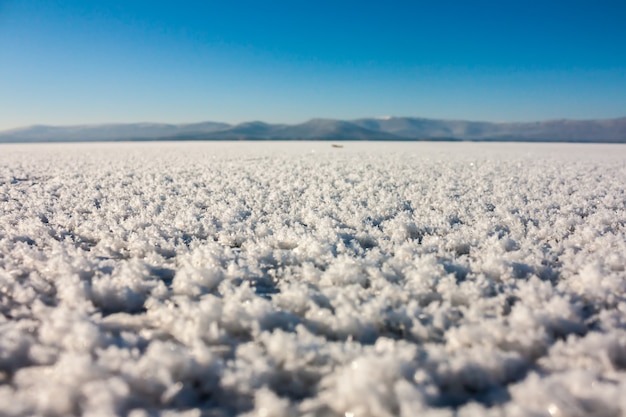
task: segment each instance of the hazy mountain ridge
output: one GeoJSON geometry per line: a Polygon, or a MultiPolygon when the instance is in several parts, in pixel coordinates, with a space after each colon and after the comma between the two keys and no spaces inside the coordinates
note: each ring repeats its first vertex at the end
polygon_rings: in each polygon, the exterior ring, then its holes
{"type": "Polygon", "coordinates": [[[229,124],[213,122],[200,122],[202,123],[180,124],[142,123],[64,126],[51,126],[39,125],[0,132],[0,142],[7,141],[32,142],[45,141],[95,141],[134,140],[140,139],[155,140],[167,138],[179,135],[206,133],[229,127],[229,124]]]}
{"type": "Polygon", "coordinates": [[[314,119],[298,124],[270,124],[259,121],[247,122],[234,125],[216,122],[206,122],[186,124],[170,124],[148,123],[67,126],[47,126],[39,125],[0,132],[0,142],[53,142],[159,140],[462,140],[485,141],[542,141],[565,142],[601,142],[626,143],[626,118],[594,120],[570,120],[566,119],[521,123],[502,123],[456,120],[444,120],[408,117],[386,117],[382,118],[366,118],[347,121],[330,119],[314,119]]]}

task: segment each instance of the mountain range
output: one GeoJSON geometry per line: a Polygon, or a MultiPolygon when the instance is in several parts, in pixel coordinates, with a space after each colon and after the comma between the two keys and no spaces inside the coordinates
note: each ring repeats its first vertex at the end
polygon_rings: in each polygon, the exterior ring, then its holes
{"type": "Polygon", "coordinates": [[[314,119],[298,124],[270,124],[258,121],[235,124],[208,122],[185,124],[169,124],[147,123],[66,126],[50,126],[38,125],[4,131],[0,131],[0,143],[15,142],[69,142],[92,141],[139,141],[162,140],[369,140],[404,141],[437,140],[482,141],[584,142],[613,143],[626,143],[626,118],[591,120],[572,120],[564,119],[535,122],[502,123],[455,120],[444,120],[410,117],[382,117],[351,120],[314,119]]]}

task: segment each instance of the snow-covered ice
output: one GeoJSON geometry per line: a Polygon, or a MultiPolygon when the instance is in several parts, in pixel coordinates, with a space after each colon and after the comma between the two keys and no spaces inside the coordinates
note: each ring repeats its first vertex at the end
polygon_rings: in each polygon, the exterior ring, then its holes
{"type": "Polygon", "coordinates": [[[1,145],[0,150],[0,416],[15,416],[311,416],[591,416],[626,416],[626,145],[442,143],[343,143],[343,149],[317,142],[219,143],[152,143],[1,145]]]}

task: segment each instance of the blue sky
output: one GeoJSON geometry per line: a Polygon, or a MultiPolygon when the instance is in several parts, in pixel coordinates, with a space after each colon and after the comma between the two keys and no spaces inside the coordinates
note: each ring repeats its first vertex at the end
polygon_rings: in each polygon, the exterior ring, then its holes
{"type": "Polygon", "coordinates": [[[313,117],[352,118],[389,115],[497,121],[519,121],[558,118],[609,118],[626,116],[626,1],[392,1],[381,2],[353,1],[156,1],[0,0],[0,130],[32,124],[69,124],[148,121],[177,123],[210,120],[233,122],[260,120],[271,122],[301,122],[313,117]]]}

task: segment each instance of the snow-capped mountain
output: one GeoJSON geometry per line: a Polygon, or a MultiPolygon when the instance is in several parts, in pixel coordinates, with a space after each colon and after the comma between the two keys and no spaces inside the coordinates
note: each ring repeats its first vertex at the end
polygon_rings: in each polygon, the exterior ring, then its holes
{"type": "Polygon", "coordinates": [[[175,140],[400,140],[452,140],[497,141],[598,142],[626,143],[626,118],[595,120],[556,120],[522,123],[501,123],[385,116],[376,118],[366,118],[348,121],[329,119],[314,119],[298,124],[270,124],[259,121],[231,125],[226,123],[208,122],[188,124],[161,124],[153,123],[59,126],[45,126],[39,125],[0,132],[0,142],[104,141],[175,140]]]}

